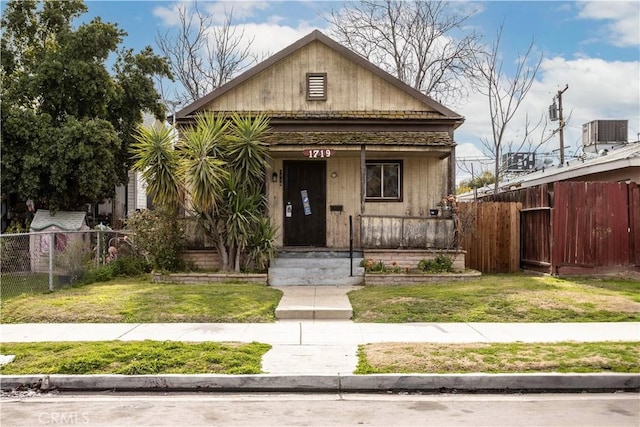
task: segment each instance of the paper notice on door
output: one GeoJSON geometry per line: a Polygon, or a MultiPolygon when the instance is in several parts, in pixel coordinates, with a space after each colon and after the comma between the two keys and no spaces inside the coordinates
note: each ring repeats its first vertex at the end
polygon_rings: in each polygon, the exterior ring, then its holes
{"type": "Polygon", "coordinates": [[[286,206],[285,215],[287,218],[291,218],[292,216],[292,206],[291,202],[288,202],[286,206]]]}
{"type": "Polygon", "coordinates": [[[311,209],[309,200],[307,190],[301,190],[301,195],[304,212],[305,216],[311,215],[311,209]]]}

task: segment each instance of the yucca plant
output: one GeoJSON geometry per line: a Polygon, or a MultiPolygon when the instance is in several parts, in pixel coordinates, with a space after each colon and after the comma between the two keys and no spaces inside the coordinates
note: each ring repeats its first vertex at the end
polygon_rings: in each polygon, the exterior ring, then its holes
{"type": "Polygon", "coordinates": [[[254,229],[249,236],[246,251],[248,255],[247,265],[252,261],[255,267],[259,271],[264,271],[268,266],[270,260],[274,257],[277,250],[275,244],[275,240],[277,229],[266,216],[261,216],[254,224],[254,229]]]}
{"type": "Polygon", "coordinates": [[[188,192],[193,209],[197,212],[214,212],[218,203],[221,199],[224,183],[229,174],[224,158],[225,134],[229,123],[208,113],[197,116],[195,126],[188,127],[183,134],[183,138],[179,145],[181,161],[181,174],[184,178],[184,185],[188,192]]]}
{"type": "MultiPolygon", "coordinates": [[[[213,237],[222,261],[222,268],[240,270],[242,254],[249,249],[250,238],[257,229],[265,228],[261,223],[266,211],[266,202],[263,194],[265,171],[268,164],[268,151],[264,139],[268,131],[268,119],[261,115],[254,118],[233,114],[231,121],[206,113],[197,116],[194,124],[185,128],[179,141],[174,145],[176,132],[165,128],[139,129],[133,151],[135,161],[134,168],[141,171],[149,184],[149,189],[155,192],[154,202],[165,205],[183,204],[185,209],[194,211],[203,222],[204,229],[213,237]]],[[[249,257],[253,259],[259,258],[254,249],[249,257]]],[[[262,247],[270,247],[264,241],[262,247]]],[[[270,245],[273,246],[274,231],[270,245]]],[[[272,250],[266,257],[271,258],[272,250]]]]}
{"type": "Polygon", "coordinates": [[[181,159],[178,152],[174,149],[175,129],[167,127],[153,127],[147,128],[140,126],[133,136],[135,140],[130,149],[134,161],[133,169],[141,172],[143,178],[148,185],[147,191],[152,194],[154,203],[172,207],[177,206],[182,199],[184,187],[181,165],[181,159]]]}
{"type": "Polygon", "coordinates": [[[264,181],[264,176],[268,163],[269,158],[267,149],[267,145],[264,140],[269,128],[269,123],[267,118],[263,115],[259,115],[253,118],[248,116],[241,116],[237,113],[232,116],[232,121],[228,138],[229,143],[227,149],[227,159],[230,167],[239,177],[241,181],[255,185],[261,186],[264,181]]]}

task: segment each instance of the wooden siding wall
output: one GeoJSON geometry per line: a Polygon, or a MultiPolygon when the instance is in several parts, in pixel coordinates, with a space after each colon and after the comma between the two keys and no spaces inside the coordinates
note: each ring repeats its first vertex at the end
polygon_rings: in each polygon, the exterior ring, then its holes
{"type": "Polygon", "coordinates": [[[222,95],[205,108],[226,111],[262,111],[266,110],[285,111],[317,111],[345,110],[354,111],[377,110],[401,110],[428,111],[429,107],[380,78],[368,70],[350,61],[322,43],[316,41],[280,61],[233,90],[222,95]],[[307,72],[327,72],[327,101],[306,101],[306,76],[307,72]]]}
{"type": "MultiPolygon", "coordinates": [[[[354,245],[360,247],[360,161],[359,152],[345,152],[340,152],[328,159],[326,168],[327,178],[327,233],[326,246],[333,248],[345,248],[349,246],[349,215],[353,217],[354,237],[354,245]],[[330,205],[342,205],[342,212],[330,211],[330,205]],[[335,172],[336,178],[330,176],[335,172]]],[[[429,216],[429,209],[436,209],[441,199],[446,193],[446,174],[447,162],[434,157],[416,155],[411,157],[396,156],[392,159],[403,160],[403,202],[366,202],[364,213],[374,215],[429,216]]],[[[282,234],[284,203],[282,199],[283,187],[279,180],[275,183],[270,179],[273,172],[279,175],[283,167],[283,158],[271,158],[271,168],[268,172],[267,189],[271,221],[279,230],[276,243],[279,247],[283,245],[283,238],[282,234]]]]}
{"type": "Polygon", "coordinates": [[[366,248],[416,248],[439,249],[451,249],[455,246],[454,223],[453,219],[404,217],[380,216],[366,216],[361,217],[361,234],[362,238],[361,247],[366,248]]]}
{"type": "Polygon", "coordinates": [[[359,167],[360,161],[359,156],[346,157],[333,157],[327,163],[327,237],[326,241],[327,247],[338,248],[349,248],[349,216],[352,215],[354,231],[354,243],[359,241],[359,220],[358,216],[360,208],[360,171],[359,167]],[[341,212],[330,211],[330,205],[340,205],[344,208],[341,212]],[[336,178],[330,177],[333,172],[337,174],[336,178]]]}
{"type": "Polygon", "coordinates": [[[467,268],[474,269],[486,273],[507,273],[520,271],[520,216],[519,211],[522,207],[522,203],[474,202],[473,203],[459,203],[459,220],[462,228],[461,237],[462,248],[466,251],[465,263],[467,268]]]}

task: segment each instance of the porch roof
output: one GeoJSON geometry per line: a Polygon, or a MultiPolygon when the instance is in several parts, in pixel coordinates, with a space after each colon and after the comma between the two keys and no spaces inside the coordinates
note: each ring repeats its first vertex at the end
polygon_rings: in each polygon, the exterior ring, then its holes
{"type": "Polygon", "coordinates": [[[378,145],[432,146],[443,147],[453,147],[455,143],[448,132],[421,132],[409,131],[405,132],[397,131],[362,131],[340,132],[273,132],[264,141],[273,146],[284,145],[357,145],[363,144],[378,145]]]}

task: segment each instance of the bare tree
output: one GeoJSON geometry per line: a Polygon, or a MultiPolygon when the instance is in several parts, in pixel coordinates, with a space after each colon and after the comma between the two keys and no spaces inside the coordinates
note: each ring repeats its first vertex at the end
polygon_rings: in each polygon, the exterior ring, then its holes
{"type": "Polygon", "coordinates": [[[161,53],[168,58],[173,73],[185,91],[177,91],[171,96],[164,95],[165,99],[173,99],[183,104],[195,101],[223,84],[256,62],[257,58],[251,54],[250,48],[254,39],[248,39],[243,30],[233,24],[233,9],[225,13],[223,24],[215,24],[213,14],[200,9],[197,2],[193,2],[193,10],[188,7],[189,3],[177,3],[176,10],[179,26],[176,32],[168,31],[155,37],[161,53]]]}
{"type": "MultiPolygon", "coordinates": [[[[503,61],[500,48],[503,26],[501,25],[497,32],[496,38],[490,50],[479,57],[477,67],[481,75],[479,87],[479,91],[487,97],[492,131],[491,139],[485,138],[481,140],[487,155],[494,160],[494,176],[496,180],[494,186],[494,192],[498,191],[499,182],[503,172],[501,168],[501,155],[506,147],[512,152],[517,152],[526,144],[532,144],[531,134],[544,122],[542,116],[536,124],[532,124],[527,114],[518,142],[510,141],[505,143],[505,134],[531,87],[541,64],[543,55],[535,56],[533,39],[529,45],[525,53],[518,55],[513,72],[509,75],[503,70],[503,61]]],[[[543,138],[537,145],[538,147],[545,142],[543,138]]]]}
{"type": "MultiPolygon", "coordinates": [[[[457,38],[458,32],[475,11],[456,12],[450,2],[438,0],[429,1],[387,0],[365,0],[345,3],[343,9],[333,9],[327,19],[331,25],[330,34],[338,41],[414,88],[440,101],[454,103],[464,96],[476,76],[475,57],[480,51],[480,37],[477,33],[466,30],[457,38]]],[[[463,7],[460,2],[455,7],[463,7]]]]}

